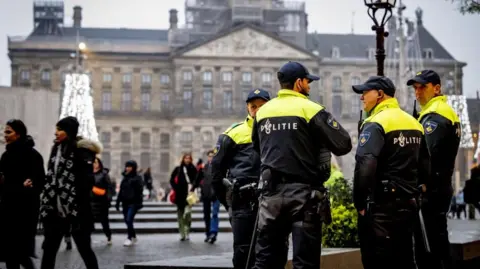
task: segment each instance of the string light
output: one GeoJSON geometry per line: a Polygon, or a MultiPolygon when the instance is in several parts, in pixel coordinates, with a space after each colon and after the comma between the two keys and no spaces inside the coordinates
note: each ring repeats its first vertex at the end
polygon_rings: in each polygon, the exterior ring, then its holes
{"type": "Polygon", "coordinates": [[[65,80],[65,87],[60,116],[60,119],[69,116],[73,116],[77,118],[80,125],[78,134],[81,136],[98,142],[98,133],[96,127],[94,115],[93,102],[90,89],[90,79],[88,75],[84,74],[72,73],[74,74],[67,74],[65,80]]]}
{"type": "Polygon", "coordinates": [[[474,146],[468,112],[466,97],[462,95],[448,95],[447,100],[448,104],[452,107],[459,117],[461,125],[461,135],[460,148],[472,149],[474,146]]]}

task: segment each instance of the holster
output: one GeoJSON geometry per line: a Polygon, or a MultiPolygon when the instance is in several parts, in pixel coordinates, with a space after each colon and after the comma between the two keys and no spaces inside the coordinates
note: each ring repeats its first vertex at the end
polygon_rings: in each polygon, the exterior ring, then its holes
{"type": "Polygon", "coordinates": [[[331,207],[328,190],[325,187],[324,190],[312,190],[311,198],[313,202],[317,203],[317,214],[319,214],[322,222],[328,225],[332,223],[331,207]]]}

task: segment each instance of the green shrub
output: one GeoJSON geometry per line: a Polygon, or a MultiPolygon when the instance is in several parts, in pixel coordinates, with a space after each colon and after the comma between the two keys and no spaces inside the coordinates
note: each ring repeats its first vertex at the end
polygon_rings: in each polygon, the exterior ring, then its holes
{"type": "Polygon", "coordinates": [[[329,189],[331,206],[332,222],[330,225],[323,225],[323,234],[322,243],[323,247],[343,247],[354,248],[359,247],[358,231],[357,224],[358,214],[352,202],[352,187],[343,176],[340,171],[332,171],[332,177],[324,184],[329,189]]]}

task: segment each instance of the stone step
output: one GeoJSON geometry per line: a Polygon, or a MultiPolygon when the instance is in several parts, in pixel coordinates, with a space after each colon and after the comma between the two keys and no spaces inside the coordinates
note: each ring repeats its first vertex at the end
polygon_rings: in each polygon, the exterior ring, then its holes
{"type": "MultiPolygon", "coordinates": [[[[150,201],[144,201],[143,204],[144,207],[175,207],[177,206],[173,204],[168,202],[164,202],[150,201]]],[[[114,207],[115,207],[116,202],[114,201],[112,201],[111,206],[114,207]]],[[[200,203],[198,204],[194,206],[202,206],[202,204],[200,203]]]]}
{"type": "MultiPolygon", "coordinates": [[[[169,206],[171,207],[145,207],[139,210],[140,211],[136,214],[176,214],[177,210],[177,208],[173,206],[169,206]]],[[[200,205],[196,205],[192,207],[192,213],[203,213],[203,207],[200,205]]],[[[110,210],[110,214],[115,214],[113,213],[119,212],[113,207],[112,207],[108,210],[110,210]]],[[[226,212],[226,211],[223,206],[222,208],[221,206],[220,211],[221,212],[226,212]]],[[[120,207],[120,211],[122,210],[120,207]]]]}
{"type": "MultiPolygon", "coordinates": [[[[135,222],[177,222],[177,215],[169,213],[170,214],[139,214],[135,216],[135,222]]],[[[123,214],[119,213],[109,214],[109,219],[111,223],[120,222],[124,222],[123,214]]],[[[192,213],[192,221],[203,221],[203,213],[192,213]]],[[[224,212],[219,213],[219,218],[220,222],[224,221],[228,221],[228,213],[224,212]]]]}

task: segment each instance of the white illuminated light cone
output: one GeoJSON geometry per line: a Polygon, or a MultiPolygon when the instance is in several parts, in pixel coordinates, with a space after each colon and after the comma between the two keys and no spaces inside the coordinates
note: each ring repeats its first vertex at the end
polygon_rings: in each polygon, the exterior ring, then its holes
{"type": "Polygon", "coordinates": [[[80,125],[78,135],[98,142],[98,134],[94,116],[93,101],[90,89],[90,78],[85,74],[72,73],[74,74],[67,74],[65,80],[65,86],[61,109],[60,118],[61,119],[68,116],[73,116],[77,118],[80,125]]]}

